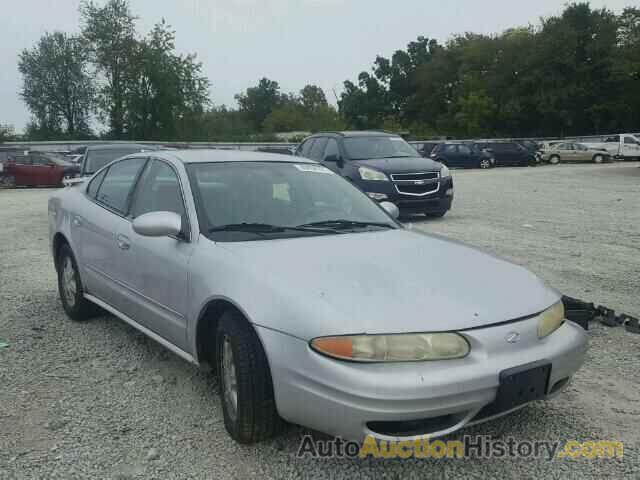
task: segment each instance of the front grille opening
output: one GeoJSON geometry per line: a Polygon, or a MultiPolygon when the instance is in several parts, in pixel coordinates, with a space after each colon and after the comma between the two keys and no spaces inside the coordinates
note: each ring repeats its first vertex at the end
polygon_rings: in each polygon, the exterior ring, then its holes
{"type": "Polygon", "coordinates": [[[418,194],[422,194],[430,192],[437,191],[438,189],[438,184],[430,184],[426,185],[398,185],[398,191],[401,193],[418,194]]]}
{"type": "Polygon", "coordinates": [[[421,180],[431,180],[439,178],[439,172],[424,172],[420,173],[416,173],[396,174],[391,174],[392,180],[397,181],[410,180],[408,181],[421,180]]]}
{"type": "Polygon", "coordinates": [[[430,418],[403,421],[376,421],[368,422],[367,426],[372,432],[384,435],[403,437],[415,436],[429,434],[442,431],[452,427],[459,423],[461,419],[460,414],[449,414],[430,418]]]}

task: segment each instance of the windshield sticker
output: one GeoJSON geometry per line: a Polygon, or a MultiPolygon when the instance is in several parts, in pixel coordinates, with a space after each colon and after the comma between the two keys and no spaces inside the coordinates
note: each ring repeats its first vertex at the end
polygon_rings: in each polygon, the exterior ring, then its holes
{"type": "Polygon", "coordinates": [[[295,164],[294,166],[299,170],[303,172],[316,173],[331,174],[335,174],[331,170],[325,167],[320,165],[308,164],[295,164]]]}

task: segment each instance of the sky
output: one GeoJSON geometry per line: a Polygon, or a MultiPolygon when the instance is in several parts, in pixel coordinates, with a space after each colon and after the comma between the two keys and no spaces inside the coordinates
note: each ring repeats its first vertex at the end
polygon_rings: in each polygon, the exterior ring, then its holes
{"type": "MultiPolygon", "coordinates": [[[[539,23],[539,19],[562,12],[565,0],[319,0],[130,0],[132,12],[138,17],[138,32],[145,33],[163,18],[176,30],[176,48],[179,53],[196,53],[203,66],[203,73],[212,81],[211,98],[215,104],[235,106],[234,95],[255,84],[262,76],[278,81],[283,92],[298,91],[307,84],[316,84],[324,89],[329,101],[335,103],[334,91],[339,96],[344,79],[355,80],[359,72],[370,69],[376,55],[390,56],[420,35],[443,42],[455,34],[469,31],[488,34],[500,32],[508,28],[539,23]]],[[[29,113],[19,96],[22,81],[17,68],[18,55],[23,49],[32,47],[45,32],[60,30],[72,33],[79,30],[78,0],[4,0],[0,20],[0,124],[12,124],[20,133],[29,119],[29,113]]],[[[640,0],[591,0],[593,8],[606,7],[619,13],[625,6],[639,4],[640,0]]]]}

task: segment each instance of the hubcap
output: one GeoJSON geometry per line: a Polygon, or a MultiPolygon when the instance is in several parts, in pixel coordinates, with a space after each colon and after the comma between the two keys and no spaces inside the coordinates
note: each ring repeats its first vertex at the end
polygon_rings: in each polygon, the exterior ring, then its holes
{"type": "Polygon", "coordinates": [[[481,164],[481,168],[489,168],[490,164],[491,163],[487,160],[482,160],[481,164]]]}
{"type": "Polygon", "coordinates": [[[237,382],[235,365],[232,347],[229,337],[225,336],[223,344],[222,355],[222,375],[224,390],[224,397],[228,412],[231,418],[235,420],[237,413],[237,401],[238,395],[237,390],[237,382]]]}
{"type": "Polygon", "coordinates": [[[62,273],[62,288],[65,299],[68,305],[72,307],[75,305],[77,289],[77,285],[75,273],[72,262],[70,257],[66,257],[64,261],[62,273]]]}

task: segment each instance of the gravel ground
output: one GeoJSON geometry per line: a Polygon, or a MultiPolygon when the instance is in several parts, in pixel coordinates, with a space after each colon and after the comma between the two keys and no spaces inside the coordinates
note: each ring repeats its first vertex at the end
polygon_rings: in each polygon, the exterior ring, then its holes
{"type": "MultiPolygon", "coordinates": [[[[48,249],[46,203],[51,190],[0,190],[0,337],[10,344],[0,350],[0,478],[160,478],[343,478],[366,477],[386,478],[451,477],[476,478],[638,478],[640,474],[640,377],[637,371],[640,336],[597,325],[590,333],[592,340],[587,362],[564,394],[549,402],[539,402],[505,418],[464,430],[465,434],[529,440],[623,440],[626,452],[622,460],[445,459],[441,460],[314,460],[295,457],[303,429],[291,426],[282,437],[254,446],[239,446],[229,439],[224,429],[215,380],[109,315],[81,325],[67,320],[61,308],[48,249]]],[[[425,222],[416,216],[413,227],[470,243],[528,267],[561,291],[640,317],[640,170],[638,162],[597,166],[583,165],[454,172],[457,193],[454,208],[444,219],[425,222]]]]}

